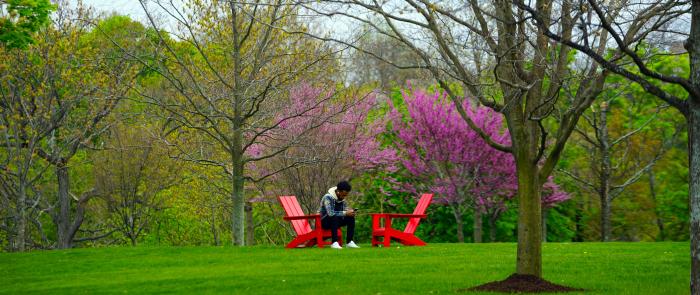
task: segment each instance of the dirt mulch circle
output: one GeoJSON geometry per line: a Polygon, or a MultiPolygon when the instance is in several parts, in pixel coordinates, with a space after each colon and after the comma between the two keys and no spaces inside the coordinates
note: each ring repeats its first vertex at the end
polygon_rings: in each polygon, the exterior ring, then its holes
{"type": "Polygon", "coordinates": [[[523,275],[513,274],[504,280],[487,283],[482,285],[466,289],[461,289],[458,291],[482,291],[493,292],[516,293],[543,293],[566,292],[577,292],[584,291],[584,289],[568,287],[552,283],[532,275],[523,275]]]}

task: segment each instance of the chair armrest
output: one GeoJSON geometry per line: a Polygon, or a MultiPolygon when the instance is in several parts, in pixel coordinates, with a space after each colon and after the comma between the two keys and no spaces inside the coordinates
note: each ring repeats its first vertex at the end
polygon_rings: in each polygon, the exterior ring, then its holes
{"type": "Polygon", "coordinates": [[[427,215],[425,214],[399,214],[389,213],[385,213],[384,215],[389,218],[427,218],[427,215]]]}
{"type": "Polygon", "coordinates": [[[313,214],[309,215],[293,216],[286,216],[282,218],[285,220],[299,220],[310,219],[319,218],[320,220],[320,214],[313,214]]]}
{"type": "Polygon", "coordinates": [[[427,214],[410,214],[390,213],[370,213],[370,215],[374,218],[427,218],[427,214]]]}
{"type": "Polygon", "coordinates": [[[387,213],[369,213],[372,217],[372,226],[373,230],[381,229],[380,222],[380,218],[385,220],[384,224],[385,228],[391,228],[392,223],[391,220],[393,218],[427,218],[427,215],[423,214],[409,214],[387,213]]]}

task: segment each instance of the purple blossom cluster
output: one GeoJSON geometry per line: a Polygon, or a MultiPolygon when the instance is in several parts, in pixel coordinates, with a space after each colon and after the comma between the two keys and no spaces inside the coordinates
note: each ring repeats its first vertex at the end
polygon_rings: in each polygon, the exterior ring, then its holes
{"type": "MultiPolygon", "coordinates": [[[[265,149],[275,146],[289,146],[284,156],[290,158],[295,157],[298,161],[332,166],[336,169],[345,171],[342,177],[349,178],[366,171],[376,169],[395,171],[398,159],[394,149],[382,147],[376,137],[385,130],[385,122],[381,119],[370,122],[368,116],[377,104],[376,93],[353,94],[333,92],[303,82],[290,90],[289,105],[280,110],[275,120],[278,126],[270,131],[248,150],[248,155],[264,154],[265,149]]],[[[263,172],[263,165],[254,166],[258,173],[263,172]]]]}
{"type": "MultiPolygon", "coordinates": [[[[501,211],[506,209],[506,201],[514,197],[517,191],[517,179],[514,158],[512,154],[501,152],[489,146],[478,133],[471,129],[460,115],[452,101],[446,98],[444,93],[436,92],[432,94],[413,89],[401,92],[408,112],[403,113],[392,104],[388,116],[397,139],[395,146],[402,165],[415,181],[402,184],[398,189],[415,193],[419,190],[427,190],[437,194],[434,202],[446,204],[471,204],[476,210],[501,211]]],[[[469,117],[489,136],[498,144],[510,145],[510,137],[508,131],[504,126],[502,117],[490,108],[474,105],[466,98],[462,104],[469,117]]],[[[558,187],[550,176],[543,188],[542,205],[549,207],[568,199],[569,195],[558,187]]]]}

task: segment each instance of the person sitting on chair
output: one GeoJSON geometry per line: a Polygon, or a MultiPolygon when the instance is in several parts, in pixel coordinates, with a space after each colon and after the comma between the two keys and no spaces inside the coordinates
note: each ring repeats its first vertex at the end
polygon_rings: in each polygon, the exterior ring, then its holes
{"type": "Polygon", "coordinates": [[[351,190],[351,185],[346,181],[341,181],[334,187],[330,188],[326,194],[322,197],[320,209],[322,228],[330,230],[332,235],[332,241],[331,248],[336,249],[342,249],[342,247],[338,242],[338,236],[337,231],[339,227],[347,226],[346,247],[351,248],[360,248],[353,242],[355,222],[355,210],[351,208],[347,210],[345,199],[351,190]]]}

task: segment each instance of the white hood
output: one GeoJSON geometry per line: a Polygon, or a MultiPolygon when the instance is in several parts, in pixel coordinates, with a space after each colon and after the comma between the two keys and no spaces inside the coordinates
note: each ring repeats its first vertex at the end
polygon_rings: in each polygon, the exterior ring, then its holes
{"type": "Polygon", "coordinates": [[[329,189],[327,193],[332,196],[335,200],[339,202],[343,202],[345,200],[339,200],[336,194],[337,187],[333,187],[329,189]]]}

